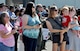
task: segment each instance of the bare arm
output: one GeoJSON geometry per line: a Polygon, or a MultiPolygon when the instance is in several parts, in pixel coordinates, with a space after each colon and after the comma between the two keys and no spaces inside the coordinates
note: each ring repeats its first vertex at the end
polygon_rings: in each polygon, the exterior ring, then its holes
{"type": "Polygon", "coordinates": [[[62,30],[54,29],[52,27],[49,21],[46,21],[46,24],[49,30],[49,31],[54,33],[55,32],[62,32],[62,30]]]}
{"type": "Polygon", "coordinates": [[[29,26],[27,25],[28,21],[28,19],[27,15],[23,15],[22,19],[23,27],[22,25],[23,29],[28,29],[35,28],[33,26],[29,26]]]}
{"type": "Polygon", "coordinates": [[[24,15],[22,18],[23,27],[22,25],[23,29],[33,29],[31,28],[40,29],[38,28],[42,27],[40,23],[40,25],[36,25],[32,26],[27,25],[28,21],[28,19],[27,15],[24,15]]]}
{"type": "Polygon", "coordinates": [[[77,24],[73,24],[73,25],[69,23],[68,28],[69,29],[73,28],[75,26],[79,26],[77,24]]]}
{"type": "Polygon", "coordinates": [[[7,38],[14,34],[15,34],[16,30],[12,30],[11,32],[5,33],[4,31],[0,32],[1,34],[2,39],[3,38],[7,38]]]}

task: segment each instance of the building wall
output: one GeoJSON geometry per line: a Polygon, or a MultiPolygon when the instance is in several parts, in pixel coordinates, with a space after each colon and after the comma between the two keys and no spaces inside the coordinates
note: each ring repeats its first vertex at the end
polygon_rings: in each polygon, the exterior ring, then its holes
{"type": "Polygon", "coordinates": [[[18,4],[23,3],[23,0],[13,0],[13,3],[18,4]]]}
{"type": "Polygon", "coordinates": [[[0,0],[0,3],[2,3],[6,4],[6,0],[0,0]]]}
{"type": "Polygon", "coordinates": [[[56,5],[60,8],[61,7],[65,5],[75,6],[76,8],[80,8],[80,0],[35,0],[35,3],[38,4],[42,4],[48,6],[55,4],[56,5]]]}

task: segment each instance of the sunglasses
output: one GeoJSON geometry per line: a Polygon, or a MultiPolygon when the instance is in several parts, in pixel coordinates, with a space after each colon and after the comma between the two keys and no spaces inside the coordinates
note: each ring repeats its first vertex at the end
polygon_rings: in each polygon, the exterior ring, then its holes
{"type": "Polygon", "coordinates": [[[53,11],[57,12],[59,10],[55,9],[57,10],[50,10],[53,11]]]}
{"type": "Polygon", "coordinates": [[[52,10],[55,11],[59,11],[57,10],[52,10]]]}
{"type": "Polygon", "coordinates": [[[51,11],[59,11],[56,9],[51,9],[51,11]]]}
{"type": "Polygon", "coordinates": [[[41,6],[38,8],[43,8],[41,6]]]}
{"type": "Polygon", "coordinates": [[[34,8],[35,8],[35,6],[31,7],[34,8]]]}
{"type": "Polygon", "coordinates": [[[77,19],[79,18],[75,18],[73,19],[77,19]]]}

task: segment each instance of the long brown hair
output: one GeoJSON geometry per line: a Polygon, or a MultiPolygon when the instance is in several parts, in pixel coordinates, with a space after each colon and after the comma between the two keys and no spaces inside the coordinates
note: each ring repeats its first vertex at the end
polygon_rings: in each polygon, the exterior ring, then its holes
{"type": "Polygon", "coordinates": [[[5,21],[4,20],[6,13],[2,13],[0,16],[0,24],[1,24],[5,25],[5,21]]]}
{"type": "Polygon", "coordinates": [[[32,7],[35,7],[35,4],[32,2],[28,2],[25,10],[24,14],[27,14],[31,16],[32,18],[33,16],[31,15],[34,15],[35,17],[36,13],[37,12],[33,13],[32,12],[32,7]]]}

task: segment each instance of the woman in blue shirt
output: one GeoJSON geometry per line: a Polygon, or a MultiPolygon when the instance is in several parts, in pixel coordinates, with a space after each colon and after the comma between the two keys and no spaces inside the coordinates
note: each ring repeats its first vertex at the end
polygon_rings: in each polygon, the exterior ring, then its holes
{"type": "Polygon", "coordinates": [[[39,28],[41,27],[41,23],[38,16],[37,15],[35,10],[35,6],[33,2],[29,2],[27,5],[25,12],[22,18],[23,28],[23,36],[24,50],[27,51],[35,51],[37,43],[37,39],[39,34],[39,28]]]}

